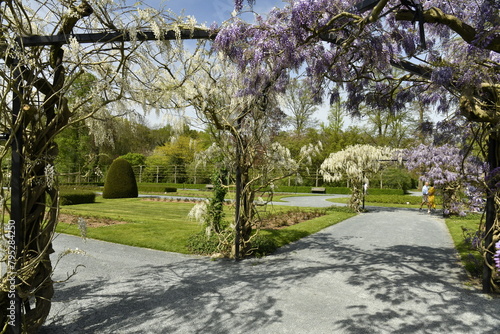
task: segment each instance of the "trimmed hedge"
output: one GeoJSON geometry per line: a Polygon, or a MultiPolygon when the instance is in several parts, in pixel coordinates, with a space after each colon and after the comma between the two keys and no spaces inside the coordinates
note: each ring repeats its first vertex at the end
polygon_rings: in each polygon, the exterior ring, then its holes
{"type": "Polygon", "coordinates": [[[187,184],[165,183],[138,183],[138,188],[140,192],[172,192],[171,188],[172,189],[186,189],[205,190],[206,184],[187,184]]]}
{"type": "MultiPolygon", "coordinates": [[[[421,204],[422,200],[422,196],[402,195],[373,195],[369,192],[364,201],[374,203],[395,204],[406,204],[417,205],[421,204]]],[[[441,196],[436,196],[436,204],[442,204],[442,200],[441,196]]]]}
{"type": "MultiPolygon", "coordinates": [[[[159,193],[170,192],[174,192],[166,189],[191,189],[206,190],[206,184],[185,184],[163,183],[140,183],[138,186],[140,192],[155,192],[159,193]]],[[[297,193],[311,193],[312,186],[291,186],[277,185],[274,192],[297,193]]],[[[377,195],[404,195],[404,191],[401,189],[389,189],[369,188],[367,193],[377,195]]],[[[350,188],[344,187],[339,187],[321,186],[326,188],[326,194],[351,194],[350,188]]]]}
{"type": "Polygon", "coordinates": [[[177,187],[165,186],[165,184],[140,184],[138,186],[138,190],[141,192],[166,193],[171,192],[177,192],[177,187]]]}
{"type": "MultiPolygon", "coordinates": [[[[300,193],[311,193],[311,189],[315,187],[307,186],[278,186],[275,188],[275,192],[300,193]]],[[[404,191],[401,189],[392,189],[368,188],[368,193],[376,195],[404,195],[404,191]]],[[[351,189],[346,187],[338,187],[320,186],[325,188],[327,194],[342,194],[351,195],[351,189]]]]}
{"type": "Polygon", "coordinates": [[[127,160],[120,158],[114,160],[109,169],[106,178],[106,180],[103,191],[103,198],[131,198],[138,197],[138,188],[134,173],[130,164],[127,160]]]}
{"type": "Polygon", "coordinates": [[[62,186],[60,187],[73,187],[84,188],[82,187],[89,188],[97,188],[102,187],[104,186],[104,182],[60,182],[58,183],[62,186]]]}
{"type": "Polygon", "coordinates": [[[62,190],[59,195],[60,205],[71,205],[89,203],[95,203],[96,194],[92,192],[88,191],[68,190],[62,190]]]}

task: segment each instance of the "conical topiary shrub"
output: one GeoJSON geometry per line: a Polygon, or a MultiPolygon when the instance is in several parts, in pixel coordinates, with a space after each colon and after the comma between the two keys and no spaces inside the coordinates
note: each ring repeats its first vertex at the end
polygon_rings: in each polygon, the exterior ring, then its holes
{"type": "Polygon", "coordinates": [[[119,157],[118,159],[114,160],[107,173],[106,179],[103,192],[103,198],[129,198],[138,197],[138,189],[136,180],[133,172],[132,167],[128,161],[119,157]]]}

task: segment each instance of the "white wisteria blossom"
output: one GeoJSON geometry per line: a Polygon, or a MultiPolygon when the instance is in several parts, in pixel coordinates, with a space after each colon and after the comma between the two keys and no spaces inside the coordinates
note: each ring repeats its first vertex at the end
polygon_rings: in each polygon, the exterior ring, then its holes
{"type": "Polygon", "coordinates": [[[55,184],[56,177],[56,173],[54,165],[50,164],[47,164],[44,169],[46,184],[46,185],[49,190],[53,188],[55,184]]]}
{"type": "MultiPolygon", "coordinates": [[[[50,253],[58,215],[58,193],[53,166],[59,149],[54,138],[69,125],[86,121],[97,144],[112,144],[113,135],[108,126],[114,117],[132,117],[137,109],[166,111],[178,107],[178,100],[173,99],[174,92],[198,69],[188,64],[191,53],[205,46],[203,42],[197,43],[194,50],[185,50],[179,33],[185,29],[205,33],[206,29],[195,27],[193,18],[183,18],[161,9],[146,9],[144,2],[129,6],[123,1],[70,1],[48,0],[44,1],[16,1],[0,2],[0,28],[3,33],[0,51],[0,103],[3,112],[0,121],[0,133],[11,133],[8,143],[25,143],[21,149],[23,161],[21,189],[15,192],[22,194],[22,209],[26,214],[17,220],[22,231],[23,256],[17,261],[20,283],[16,288],[21,297],[23,333],[35,333],[48,316],[54,291],[50,253]],[[76,36],[95,32],[130,33],[132,41],[116,39],[111,43],[78,43],[76,36]],[[32,46],[20,45],[18,37],[34,38],[53,35],[68,35],[68,43],[32,46]],[[13,112],[13,97],[18,97],[21,104],[18,117],[5,117],[13,112]],[[157,41],[145,41],[134,36],[147,32],[154,32],[157,41]],[[164,36],[166,31],[175,31],[178,39],[170,43],[164,36]]],[[[8,303],[5,272],[0,281],[0,309],[6,309],[8,303]]],[[[7,154],[20,152],[4,146],[0,151],[3,163],[7,154]]],[[[4,312],[0,312],[0,327],[6,330],[8,320],[4,312]]],[[[8,180],[4,173],[0,195],[4,197],[8,180]]]]}
{"type": "Polygon", "coordinates": [[[352,189],[352,195],[350,201],[350,207],[354,210],[359,211],[362,193],[363,184],[367,182],[370,177],[380,171],[383,166],[383,161],[392,160],[395,153],[394,149],[387,147],[377,147],[369,145],[361,145],[357,144],[346,148],[338,152],[330,154],[321,165],[320,171],[325,181],[330,182],[332,181],[347,180],[352,189]]]}
{"type": "Polygon", "coordinates": [[[188,218],[192,219],[196,221],[201,224],[204,224],[205,222],[207,211],[208,200],[204,200],[199,202],[194,205],[188,214],[188,218]]]}

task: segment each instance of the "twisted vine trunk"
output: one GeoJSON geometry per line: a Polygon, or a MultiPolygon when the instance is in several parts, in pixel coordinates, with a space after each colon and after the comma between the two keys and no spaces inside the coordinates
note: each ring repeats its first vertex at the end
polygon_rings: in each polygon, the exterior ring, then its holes
{"type": "Polygon", "coordinates": [[[361,210],[363,199],[363,184],[360,180],[352,179],[350,180],[352,193],[349,202],[349,208],[355,212],[360,212],[361,210]]]}
{"type": "Polygon", "coordinates": [[[235,208],[235,231],[234,256],[235,259],[240,259],[246,255],[247,245],[252,233],[253,205],[253,201],[254,197],[250,187],[251,187],[249,180],[249,167],[240,162],[236,168],[235,183],[236,181],[235,208]]]}
{"type": "MultiPolygon", "coordinates": [[[[13,188],[12,201],[18,201],[20,206],[15,231],[17,241],[16,271],[4,274],[2,278],[2,287],[11,286],[6,282],[15,274],[16,304],[21,314],[16,314],[16,320],[21,322],[13,325],[12,320],[5,312],[0,313],[0,331],[19,332],[19,324],[23,333],[36,333],[45,321],[50,311],[54,290],[51,276],[53,270],[49,254],[53,253],[52,241],[58,219],[58,193],[54,180],[53,165],[58,153],[54,138],[68,123],[71,114],[64,93],[66,72],[63,64],[64,52],[60,45],[53,45],[50,51],[50,64],[52,75],[40,77],[36,74],[50,69],[30,68],[28,64],[21,64],[10,55],[4,55],[5,60],[19,76],[13,86],[14,101],[18,100],[19,106],[13,106],[13,113],[19,108],[19,113],[14,119],[10,141],[15,143],[12,160],[20,159],[12,175],[19,174],[13,182],[20,182],[20,186],[13,188]]],[[[60,33],[66,33],[71,30],[79,19],[92,13],[92,8],[84,1],[80,6],[71,8],[71,12],[62,23],[60,33]]],[[[11,291],[2,290],[0,292],[0,308],[5,311],[12,302],[11,291]]]]}
{"type": "MultiPolygon", "coordinates": [[[[500,238],[500,225],[499,221],[500,209],[500,198],[498,192],[493,193],[488,189],[486,208],[486,216],[483,229],[484,234],[483,253],[484,262],[483,263],[483,271],[482,282],[483,292],[489,293],[495,291],[500,293],[500,287],[497,281],[499,277],[497,271],[500,270],[496,268],[494,258],[495,248],[495,244],[500,238]]],[[[488,144],[488,161],[491,171],[500,166],[499,145],[500,140],[498,132],[491,132],[488,144]]]]}

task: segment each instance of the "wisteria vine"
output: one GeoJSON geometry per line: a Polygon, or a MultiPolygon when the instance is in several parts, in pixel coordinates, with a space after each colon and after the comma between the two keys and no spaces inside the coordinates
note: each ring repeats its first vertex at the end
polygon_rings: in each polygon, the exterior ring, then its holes
{"type": "Polygon", "coordinates": [[[410,171],[419,172],[421,181],[430,181],[442,192],[443,198],[443,211],[444,215],[457,214],[463,216],[468,210],[477,211],[484,206],[484,190],[482,176],[485,170],[485,166],[479,159],[464,155],[462,151],[456,147],[449,145],[436,146],[420,144],[417,148],[405,150],[403,154],[406,161],[405,165],[410,171]]]}

